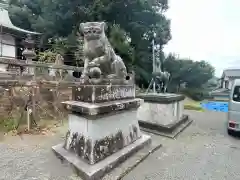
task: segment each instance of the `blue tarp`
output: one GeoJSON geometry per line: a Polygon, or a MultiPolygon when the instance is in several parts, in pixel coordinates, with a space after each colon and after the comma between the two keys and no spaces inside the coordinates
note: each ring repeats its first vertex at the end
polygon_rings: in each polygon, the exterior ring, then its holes
{"type": "Polygon", "coordinates": [[[212,111],[228,112],[228,103],[226,102],[202,102],[204,103],[200,103],[202,108],[205,109],[212,111]]]}

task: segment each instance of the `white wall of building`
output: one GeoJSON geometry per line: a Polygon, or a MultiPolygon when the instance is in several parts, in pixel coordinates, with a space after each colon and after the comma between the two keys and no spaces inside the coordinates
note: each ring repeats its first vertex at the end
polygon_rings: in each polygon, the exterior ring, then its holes
{"type": "Polygon", "coordinates": [[[233,85],[234,79],[236,78],[227,78],[223,80],[223,87],[221,88],[230,89],[231,89],[233,85]]]}
{"type": "Polygon", "coordinates": [[[16,47],[15,38],[12,36],[7,34],[4,34],[0,35],[0,56],[12,57],[15,58],[16,56],[16,47]]]}
{"type": "Polygon", "coordinates": [[[231,89],[233,84],[234,79],[229,79],[228,89],[231,89]]]}

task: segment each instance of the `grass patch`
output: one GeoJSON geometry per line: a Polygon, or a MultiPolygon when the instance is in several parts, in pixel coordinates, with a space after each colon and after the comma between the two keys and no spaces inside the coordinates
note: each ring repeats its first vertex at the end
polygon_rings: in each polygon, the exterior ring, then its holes
{"type": "Polygon", "coordinates": [[[6,132],[11,131],[16,129],[17,123],[15,119],[13,118],[2,118],[4,119],[0,119],[0,131],[6,132]]]}
{"type": "Polygon", "coordinates": [[[184,101],[184,109],[189,110],[201,111],[201,112],[205,110],[201,107],[200,102],[201,101],[195,101],[188,97],[186,97],[186,99],[184,101]]]}
{"type": "Polygon", "coordinates": [[[203,112],[205,110],[199,105],[201,104],[197,105],[199,104],[185,104],[184,107],[184,109],[188,110],[192,110],[199,111],[203,112]]]}
{"type": "Polygon", "coordinates": [[[47,119],[42,119],[36,122],[37,124],[38,125],[33,124],[31,130],[29,131],[27,131],[27,121],[25,116],[23,116],[19,123],[19,118],[9,117],[1,118],[0,121],[0,132],[8,133],[13,132],[17,134],[28,133],[37,134],[40,132],[48,130],[65,125],[67,121],[66,122],[66,118],[65,117],[62,121],[55,119],[51,118],[47,119]]]}

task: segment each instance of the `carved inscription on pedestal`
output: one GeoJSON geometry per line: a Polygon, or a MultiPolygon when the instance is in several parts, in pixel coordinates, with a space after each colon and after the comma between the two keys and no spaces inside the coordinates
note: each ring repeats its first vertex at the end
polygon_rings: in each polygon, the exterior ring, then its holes
{"type": "Polygon", "coordinates": [[[90,102],[94,103],[111,101],[116,100],[127,99],[134,98],[135,96],[135,87],[132,85],[128,85],[124,86],[124,85],[117,86],[105,85],[99,86],[95,85],[97,86],[85,86],[74,88],[73,89],[73,100],[76,101],[90,102]]]}

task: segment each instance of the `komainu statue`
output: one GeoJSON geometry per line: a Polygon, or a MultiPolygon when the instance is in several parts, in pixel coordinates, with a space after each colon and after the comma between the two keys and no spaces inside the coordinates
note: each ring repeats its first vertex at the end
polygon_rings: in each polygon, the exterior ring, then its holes
{"type": "Polygon", "coordinates": [[[81,77],[102,78],[100,77],[111,79],[125,79],[127,75],[127,71],[124,63],[120,56],[116,55],[116,54],[114,50],[110,44],[105,34],[106,26],[105,22],[88,22],[84,23],[80,23],[80,31],[83,33],[84,37],[83,53],[84,55],[84,69],[81,77]]]}

